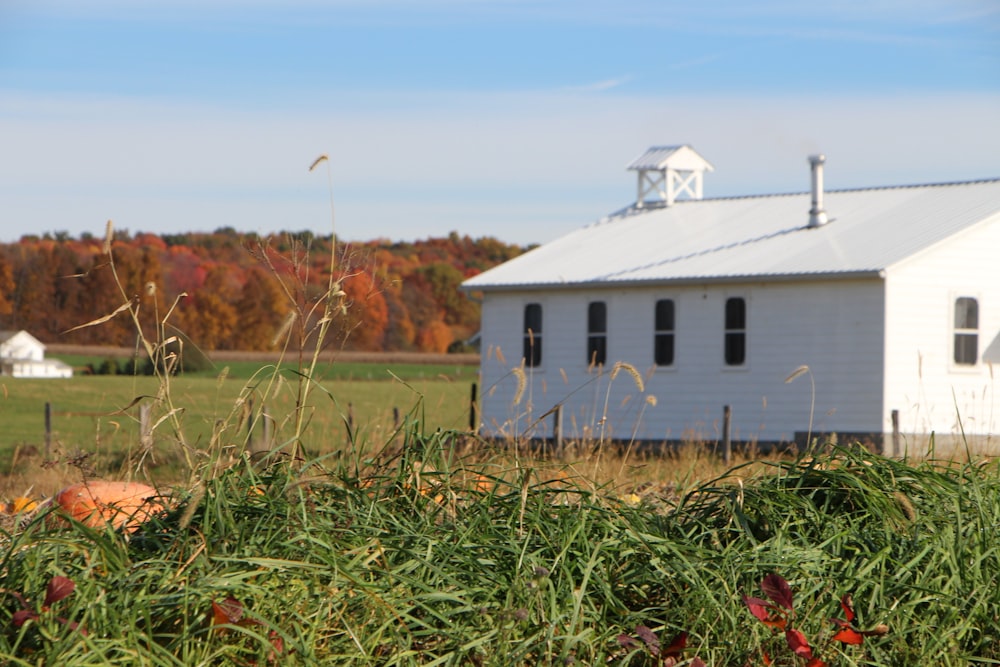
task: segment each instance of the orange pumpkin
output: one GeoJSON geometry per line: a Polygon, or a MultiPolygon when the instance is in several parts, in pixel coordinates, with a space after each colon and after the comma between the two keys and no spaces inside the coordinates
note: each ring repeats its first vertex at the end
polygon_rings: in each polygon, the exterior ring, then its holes
{"type": "Polygon", "coordinates": [[[137,529],[141,523],[164,510],[164,506],[158,500],[158,492],[152,487],[140,483],[105,481],[96,480],[75,484],[59,492],[53,500],[61,512],[89,527],[95,528],[110,523],[115,529],[123,527],[130,531],[137,529]]]}

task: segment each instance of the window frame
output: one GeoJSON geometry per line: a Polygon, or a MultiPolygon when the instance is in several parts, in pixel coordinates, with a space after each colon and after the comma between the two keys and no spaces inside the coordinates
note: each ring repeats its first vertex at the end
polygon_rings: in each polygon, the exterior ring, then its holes
{"type": "Polygon", "coordinates": [[[676,300],[672,298],[662,298],[654,301],[653,344],[653,364],[658,369],[669,369],[676,368],[676,341],[677,307],[676,300]],[[669,363],[660,363],[660,340],[669,339],[669,363]],[[660,315],[660,305],[670,303],[669,327],[661,326],[660,315]]]}
{"type": "Polygon", "coordinates": [[[607,301],[588,301],[587,314],[586,363],[588,368],[592,366],[605,366],[607,361],[608,333],[607,301]]]}
{"type": "MultiPolygon", "coordinates": [[[[949,304],[951,328],[949,339],[950,344],[949,365],[956,370],[976,370],[980,364],[981,352],[979,344],[981,325],[981,300],[979,294],[971,292],[952,293],[949,304]],[[975,326],[960,326],[959,317],[959,303],[965,300],[971,301],[974,307],[973,317],[975,326]],[[959,339],[972,339],[974,343],[974,354],[972,362],[959,361],[959,339]]],[[[966,321],[961,323],[966,325],[970,322],[966,321]]],[[[964,314],[968,316],[968,311],[964,314]]]]}
{"type": "Polygon", "coordinates": [[[522,358],[525,367],[535,369],[541,367],[543,360],[542,349],[543,331],[543,318],[544,312],[543,305],[539,302],[525,303],[523,309],[522,332],[523,337],[522,358]],[[537,318],[529,315],[537,312],[537,318]],[[537,322],[537,330],[531,326],[537,322]]]}
{"type": "Polygon", "coordinates": [[[749,368],[749,334],[748,330],[749,314],[749,297],[744,294],[731,294],[726,296],[723,306],[723,367],[727,370],[745,370],[749,368]],[[742,326],[731,326],[730,317],[730,303],[739,300],[742,304],[742,326]],[[739,351],[742,355],[738,362],[730,361],[730,341],[736,341],[740,340],[739,351]]]}

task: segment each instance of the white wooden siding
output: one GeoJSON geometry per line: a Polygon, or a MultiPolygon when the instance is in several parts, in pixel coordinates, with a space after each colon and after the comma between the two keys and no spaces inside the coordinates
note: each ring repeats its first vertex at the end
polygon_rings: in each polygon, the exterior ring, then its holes
{"type": "Polygon", "coordinates": [[[813,431],[880,432],[882,421],[883,290],[881,280],[801,283],[741,284],[702,287],[572,290],[555,292],[487,293],[483,308],[483,422],[487,434],[551,436],[552,418],[547,417],[528,433],[525,428],[558,403],[564,403],[564,432],[567,437],[639,438],[653,441],[718,439],[723,405],[733,406],[733,437],[740,440],[787,441],[810,428],[809,413],[813,397],[808,374],[787,385],[783,380],[800,365],[809,365],[816,385],[813,431]],[[518,381],[509,371],[520,363],[524,304],[539,303],[543,305],[543,356],[541,368],[527,370],[528,388],[519,406],[511,405],[518,381]],[[725,299],[737,295],[747,300],[747,364],[738,368],[726,367],[723,357],[725,299]],[[603,376],[586,365],[586,303],[603,299],[608,305],[608,362],[603,376]],[[675,365],[656,369],[653,359],[655,301],[666,297],[675,301],[675,365]],[[611,382],[609,372],[617,360],[634,365],[645,378],[645,392],[640,393],[630,374],[622,372],[611,382]],[[656,406],[647,404],[647,395],[656,396],[656,406]]]}
{"type": "Polygon", "coordinates": [[[900,411],[901,430],[911,437],[904,443],[909,452],[920,451],[928,445],[930,433],[945,437],[976,436],[973,449],[982,436],[1000,433],[1000,404],[995,393],[1000,371],[1000,264],[997,253],[1000,246],[1000,218],[957,236],[888,270],[886,280],[887,302],[887,333],[885,402],[887,409],[884,428],[889,431],[889,414],[893,408],[900,411]],[[979,363],[973,367],[956,365],[952,362],[954,302],[958,296],[974,296],[979,302],[979,363]]]}

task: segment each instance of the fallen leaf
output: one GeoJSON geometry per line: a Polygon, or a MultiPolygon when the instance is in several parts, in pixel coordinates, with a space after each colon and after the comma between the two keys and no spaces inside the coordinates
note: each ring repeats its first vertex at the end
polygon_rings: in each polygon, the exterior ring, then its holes
{"type": "Polygon", "coordinates": [[[786,580],[780,576],[772,573],[766,576],[761,583],[761,588],[766,595],[776,604],[788,610],[793,610],[793,595],[790,587],[786,580]]]}

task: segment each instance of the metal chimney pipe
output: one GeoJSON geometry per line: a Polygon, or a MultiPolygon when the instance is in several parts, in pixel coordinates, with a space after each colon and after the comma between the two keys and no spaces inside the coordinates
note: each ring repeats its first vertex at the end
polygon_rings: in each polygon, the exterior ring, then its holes
{"type": "Polygon", "coordinates": [[[823,166],[825,162],[825,155],[820,154],[809,156],[809,161],[811,166],[812,184],[812,203],[809,220],[808,227],[813,228],[819,227],[825,225],[829,220],[823,205],[823,196],[824,192],[823,177],[823,166]]]}

